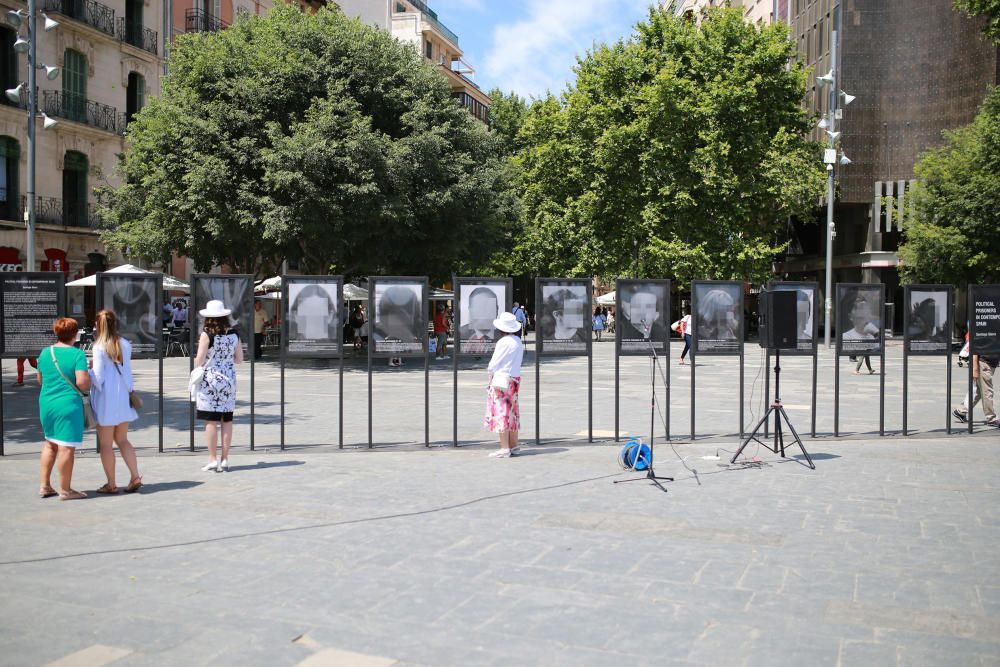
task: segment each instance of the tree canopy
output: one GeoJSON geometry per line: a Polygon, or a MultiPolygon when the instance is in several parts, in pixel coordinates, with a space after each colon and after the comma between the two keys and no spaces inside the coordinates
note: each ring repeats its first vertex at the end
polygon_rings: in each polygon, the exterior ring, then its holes
{"type": "Polygon", "coordinates": [[[955,0],[954,5],[956,9],[963,11],[971,17],[983,17],[985,20],[983,31],[986,37],[996,42],[1000,43],[1000,0],[955,0]]]}
{"type": "Polygon", "coordinates": [[[128,148],[118,167],[122,185],[103,189],[106,243],[140,257],[159,261],[174,251],[191,258],[201,271],[218,262],[244,272],[273,271],[285,258],[300,261],[304,272],[357,274],[390,273],[447,276],[454,267],[480,264],[506,242],[519,217],[511,170],[496,139],[452,98],[447,81],[410,46],[335,10],[323,9],[312,16],[280,3],[268,16],[243,16],[229,30],[179,36],[173,46],[161,95],[148,103],[128,127],[128,148]]]}
{"type": "Polygon", "coordinates": [[[554,275],[624,275],[633,272],[637,250],[641,275],[673,276],[682,281],[703,277],[766,280],[774,255],[784,249],[787,216],[809,218],[822,191],[825,177],[818,146],[806,140],[811,120],[802,105],[807,75],[801,64],[791,61],[796,51],[784,25],[758,27],[744,22],[738,9],[709,9],[700,25],[653,7],[630,39],[596,47],[577,61],[575,82],[559,97],[549,95],[532,103],[519,133],[516,161],[521,168],[520,189],[527,224],[512,259],[512,269],[554,275]]]}
{"type": "Polygon", "coordinates": [[[1000,281],[1000,88],[994,88],[985,99],[977,116],[971,124],[945,134],[945,144],[940,148],[924,153],[914,168],[918,180],[913,186],[914,218],[903,230],[904,239],[899,249],[901,275],[904,281],[914,283],[987,283],[1000,281]]]}

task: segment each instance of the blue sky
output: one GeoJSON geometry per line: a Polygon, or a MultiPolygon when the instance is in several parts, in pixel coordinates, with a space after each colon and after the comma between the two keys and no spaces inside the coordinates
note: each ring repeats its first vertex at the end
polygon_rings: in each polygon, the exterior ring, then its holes
{"type": "Polygon", "coordinates": [[[475,81],[486,91],[495,86],[528,97],[543,95],[548,88],[558,94],[572,78],[576,55],[584,53],[595,42],[612,42],[631,33],[634,24],[645,17],[651,0],[430,0],[428,4],[438,15],[440,20],[457,34],[467,62],[476,69],[475,81]]]}

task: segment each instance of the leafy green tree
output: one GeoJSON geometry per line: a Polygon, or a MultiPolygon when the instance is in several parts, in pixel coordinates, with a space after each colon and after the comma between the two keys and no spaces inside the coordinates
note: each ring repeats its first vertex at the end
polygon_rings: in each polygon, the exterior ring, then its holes
{"type": "Polygon", "coordinates": [[[429,274],[442,279],[456,264],[481,262],[505,243],[518,219],[511,167],[501,156],[497,139],[453,100],[446,80],[411,47],[330,9],[309,15],[282,4],[265,17],[245,17],[223,32],[179,36],[172,50],[162,94],[147,105],[128,128],[128,150],[119,166],[122,186],[104,189],[107,244],[153,260],[175,251],[193,259],[199,270],[218,262],[245,272],[274,271],[284,258],[299,260],[308,272],[429,274]]]}
{"type": "Polygon", "coordinates": [[[532,104],[518,137],[525,145],[515,158],[522,168],[521,191],[528,226],[516,250],[517,266],[528,272],[575,275],[627,275],[633,272],[638,245],[640,274],[765,280],[770,274],[772,258],[785,247],[784,220],[791,215],[809,219],[825,185],[819,147],[806,140],[811,121],[801,104],[807,82],[804,68],[791,60],[796,51],[784,25],[757,27],[744,22],[738,10],[710,9],[700,25],[653,7],[630,39],[596,47],[577,62],[575,83],[558,98],[551,95],[532,104]]]}
{"type": "Polygon", "coordinates": [[[945,134],[945,146],[924,153],[914,169],[919,180],[913,187],[914,218],[903,230],[904,239],[899,249],[901,277],[909,283],[987,283],[1000,281],[1000,88],[994,88],[985,99],[977,116],[971,124],[945,134]]]}
{"type": "Polygon", "coordinates": [[[513,92],[505,93],[498,88],[493,88],[488,94],[492,101],[490,108],[490,131],[498,139],[501,149],[505,155],[512,155],[518,152],[523,146],[518,136],[528,113],[528,104],[525,99],[513,92]]]}
{"type": "Polygon", "coordinates": [[[963,11],[971,17],[983,17],[986,21],[983,31],[986,37],[996,42],[1000,43],[1000,0],[955,0],[954,5],[956,9],[963,11]]]}

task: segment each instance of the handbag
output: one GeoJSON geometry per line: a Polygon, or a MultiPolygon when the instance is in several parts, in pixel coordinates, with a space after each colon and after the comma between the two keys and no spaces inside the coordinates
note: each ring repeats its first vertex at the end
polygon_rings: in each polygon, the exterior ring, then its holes
{"type": "Polygon", "coordinates": [[[510,383],[511,378],[508,372],[502,371],[497,371],[492,377],[490,385],[493,389],[503,392],[509,391],[510,383]]]}
{"type": "Polygon", "coordinates": [[[92,407],[89,394],[84,392],[62,372],[58,364],[54,351],[54,347],[50,346],[50,354],[57,371],[63,378],[78,394],[81,398],[84,414],[84,428],[91,428],[96,427],[97,423],[92,407]]]}
{"type": "MultiPolygon", "coordinates": [[[[129,390],[129,404],[131,408],[137,412],[143,407],[143,400],[136,394],[134,390],[129,390]]],[[[122,374],[120,367],[117,362],[113,362],[117,371],[121,376],[122,374]]]]}

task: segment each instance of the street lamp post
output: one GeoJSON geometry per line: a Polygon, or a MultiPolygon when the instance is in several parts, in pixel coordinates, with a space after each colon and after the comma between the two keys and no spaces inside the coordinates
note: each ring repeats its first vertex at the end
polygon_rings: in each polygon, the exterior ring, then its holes
{"type": "Polygon", "coordinates": [[[834,205],[834,192],[835,164],[839,162],[840,166],[848,166],[852,161],[840,151],[838,160],[837,142],[841,134],[836,128],[841,115],[839,104],[842,99],[845,107],[856,98],[839,89],[838,84],[839,75],[837,65],[838,30],[832,30],[830,50],[831,60],[831,68],[828,73],[817,78],[817,83],[830,88],[828,113],[820,120],[819,127],[825,131],[828,137],[828,145],[824,153],[824,161],[827,171],[827,214],[826,237],[825,288],[824,321],[824,342],[828,349],[831,345],[831,325],[833,305],[832,285],[833,253],[833,242],[836,237],[836,231],[833,217],[834,205]]]}
{"type": "MultiPolygon", "coordinates": [[[[17,87],[5,91],[6,96],[18,105],[23,91],[26,86],[28,117],[27,135],[28,151],[27,182],[25,219],[26,225],[26,270],[34,271],[36,267],[35,236],[35,203],[36,159],[35,121],[38,116],[37,85],[37,70],[44,69],[48,80],[55,80],[60,72],[59,67],[37,64],[36,0],[27,0],[27,12],[12,10],[7,12],[5,19],[8,24],[17,29],[22,25],[23,19],[27,17],[27,39],[22,38],[19,34],[14,46],[15,51],[28,54],[28,77],[27,84],[21,83],[17,87]]],[[[56,126],[57,122],[42,112],[43,128],[50,129],[56,126]]],[[[58,23],[43,14],[45,32],[58,27],[58,23]]]]}

